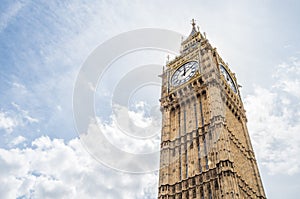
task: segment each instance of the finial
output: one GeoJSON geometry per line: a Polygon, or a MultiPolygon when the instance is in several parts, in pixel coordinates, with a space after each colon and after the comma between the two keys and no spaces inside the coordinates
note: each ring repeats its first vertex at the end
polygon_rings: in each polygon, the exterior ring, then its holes
{"type": "Polygon", "coordinates": [[[200,29],[198,25],[197,28],[198,32],[200,32],[200,29]]]}
{"type": "Polygon", "coordinates": [[[205,40],[206,38],[206,32],[203,32],[204,36],[205,40]]]}
{"type": "Polygon", "coordinates": [[[168,53],[167,58],[167,63],[169,63],[169,62],[170,57],[168,53]]]}
{"type": "Polygon", "coordinates": [[[195,22],[195,19],[193,17],[192,22],[193,23],[191,23],[193,27],[194,29],[196,24],[195,22]]]}

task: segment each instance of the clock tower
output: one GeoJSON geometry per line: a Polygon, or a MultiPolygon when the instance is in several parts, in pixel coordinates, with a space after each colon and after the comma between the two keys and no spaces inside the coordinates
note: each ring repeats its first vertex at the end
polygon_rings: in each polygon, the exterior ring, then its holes
{"type": "Polygon", "coordinates": [[[197,30],[193,19],[191,33],[181,44],[180,55],[167,63],[162,75],[162,87],[161,100],[162,124],[159,181],[158,199],[188,199],[192,198],[203,199],[222,199],[257,198],[262,199],[266,198],[247,128],[246,124],[247,120],[235,75],[208,41],[205,35],[200,33],[199,28],[197,30]]]}

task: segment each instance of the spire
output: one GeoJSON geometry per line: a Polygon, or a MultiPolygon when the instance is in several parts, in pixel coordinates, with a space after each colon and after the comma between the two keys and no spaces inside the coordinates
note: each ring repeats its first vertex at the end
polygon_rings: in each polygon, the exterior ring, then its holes
{"type": "Polygon", "coordinates": [[[192,30],[189,36],[189,37],[195,35],[193,34],[197,33],[195,20],[193,18],[191,23],[192,25],[192,30]]]}
{"type": "Polygon", "coordinates": [[[192,20],[192,23],[191,23],[193,27],[194,29],[196,24],[194,19],[194,17],[192,20]]]}

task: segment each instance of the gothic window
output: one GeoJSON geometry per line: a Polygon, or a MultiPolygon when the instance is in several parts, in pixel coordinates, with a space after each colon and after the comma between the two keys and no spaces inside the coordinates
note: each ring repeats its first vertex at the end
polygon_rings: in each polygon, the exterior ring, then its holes
{"type": "Polygon", "coordinates": [[[196,141],[198,149],[198,161],[199,171],[202,172],[201,161],[201,157],[200,146],[199,139],[196,139],[196,141]]]}
{"type": "Polygon", "coordinates": [[[179,178],[181,181],[182,177],[182,171],[181,164],[180,162],[179,169],[179,178]]]}
{"type": "Polygon", "coordinates": [[[207,154],[206,151],[206,141],[205,134],[201,137],[203,138],[204,150],[205,154],[207,154]]]}
{"type": "Polygon", "coordinates": [[[208,163],[207,151],[206,146],[206,142],[205,135],[203,135],[204,148],[204,152],[206,156],[205,157],[206,169],[208,169],[209,168],[208,163]]]}
{"type": "Polygon", "coordinates": [[[178,108],[178,129],[179,133],[178,131],[179,135],[180,138],[181,134],[181,131],[180,128],[181,130],[180,126],[181,128],[180,119],[181,121],[180,116],[180,108],[178,108]]]}
{"type": "Polygon", "coordinates": [[[188,178],[188,164],[186,164],[186,178],[188,178]]]}
{"type": "Polygon", "coordinates": [[[196,198],[196,189],[194,187],[193,192],[193,198],[196,198]]]}
{"type": "Polygon", "coordinates": [[[184,134],[186,134],[186,109],[184,107],[184,134]]]}
{"type": "Polygon", "coordinates": [[[212,199],[212,195],[210,185],[209,183],[207,188],[208,190],[209,199],[212,199]]]}
{"type": "Polygon", "coordinates": [[[209,169],[208,161],[208,157],[206,156],[205,155],[206,168],[207,169],[209,169]]]}
{"type": "Polygon", "coordinates": [[[188,178],[188,157],[187,144],[185,144],[185,148],[186,158],[185,164],[186,170],[186,178],[188,178]]]}
{"type": "Polygon", "coordinates": [[[195,123],[196,127],[196,131],[198,128],[198,119],[197,114],[196,103],[194,103],[194,109],[195,117],[195,121],[196,125],[195,123]]]}
{"type": "Polygon", "coordinates": [[[200,190],[201,199],[204,199],[204,194],[203,187],[201,187],[200,190]]]}
{"type": "Polygon", "coordinates": [[[215,179],[215,189],[218,190],[219,188],[218,181],[219,180],[215,179]]]}
{"type": "Polygon", "coordinates": [[[202,93],[203,97],[204,95],[204,100],[208,99],[207,98],[207,97],[205,89],[202,93]]]}
{"type": "Polygon", "coordinates": [[[204,125],[204,120],[203,115],[202,104],[201,97],[200,95],[199,100],[200,111],[201,117],[201,124],[203,128],[204,125]]]}
{"type": "Polygon", "coordinates": [[[201,159],[199,157],[198,161],[199,165],[199,169],[200,173],[202,172],[201,159]]]}

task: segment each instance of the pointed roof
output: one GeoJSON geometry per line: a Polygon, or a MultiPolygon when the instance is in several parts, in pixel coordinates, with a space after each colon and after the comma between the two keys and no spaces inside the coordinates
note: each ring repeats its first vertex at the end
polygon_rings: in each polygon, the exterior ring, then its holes
{"type": "Polygon", "coordinates": [[[182,39],[181,46],[181,53],[196,45],[195,41],[199,42],[203,37],[201,33],[200,32],[199,27],[196,28],[196,24],[194,19],[193,18],[191,22],[192,28],[192,30],[188,37],[183,40],[182,39]]]}

